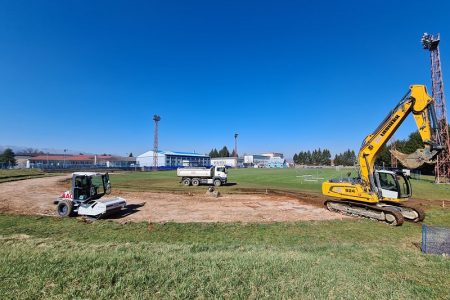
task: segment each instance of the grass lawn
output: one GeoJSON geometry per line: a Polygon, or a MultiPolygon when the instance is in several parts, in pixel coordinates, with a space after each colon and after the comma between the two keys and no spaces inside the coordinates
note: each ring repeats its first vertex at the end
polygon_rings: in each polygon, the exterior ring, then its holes
{"type": "MultiPolygon", "coordinates": [[[[327,180],[331,178],[342,177],[346,177],[348,172],[352,172],[352,176],[356,176],[356,169],[342,169],[339,171],[333,168],[328,169],[229,169],[229,181],[237,184],[220,188],[225,192],[241,192],[250,189],[276,189],[292,191],[321,192],[321,182],[324,180],[312,181],[306,181],[304,175],[311,175],[315,178],[323,178],[327,180]]],[[[113,187],[119,189],[135,191],[167,191],[184,192],[188,190],[193,191],[204,191],[206,187],[185,187],[180,183],[175,171],[161,171],[157,172],[142,172],[115,174],[111,176],[113,187]]],[[[411,180],[413,192],[413,198],[426,199],[450,200],[450,185],[434,185],[432,176],[422,176],[421,180],[411,180]]]]}
{"type": "MultiPolygon", "coordinates": [[[[393,227],[371,221],[360,220],[260,224],[159,224],[133,223],[122,225],[108,221],[99,221],[89,224],[73,219],[0,215],[0,293],[3,299],[30,298],[87,298],[91,299],[192,298],[290,298],[313,299],[337,298],[350,299],[450,299],[450,258],[422,254],[418,247],[420,240],[420,224],[406,224],[401,227],[393,227]]],[[[430,212],[430,222],[450,224],[448,214],[430,212]]]]}
{"type": "Polygon", "coordinates": [[[48,176],[52,175],[51,174],[45,173],[42,171],[38,169],[14,169],[10,170],[0,170],[0,183],[5,182],[19,180],[34,178],[48,176]]]}
{"type": "MultiPolygon", "coordinates": [[[[67,219],[0,214],[0,293],[2,299],[39,298],[139,299],[144,298],[162,299],[183,298],[290,298],[313,299],[335,298],[346,299],[450,299],[450,258],[423,254],[420,250],[421,228],[419,224],[406,223],[398,228],[363,219],[262,224],[221,223],[209,224],[178,224],[130,223],[122,225],[112,221],[100,220],[90,224],[74,218],[67,219]]],[[[299,176],[309,174],[327,179],[345,175],[348,170],[338,171],[333,169],[309,170],[242,169],[230,171],[230,181],[238,184],[220,188],[230,192],[244,192],[248,189],[279,189],[297,191],[320,192],[320,182],[301,181],[299,176]]],[[[118,173],[111,176],[114,188],[143,191],[204,191],[205,187],[197,188],[181,186],[175,172],[118,173]]],[[[450,198],[447,186],[433,184],[426,178],[420,181],[412,180],[416,195],[424,195],[431,199],[450,198]]],[[[450,227],[450,209],[435,207],[427,211],[426,224],[450,227]]]]}

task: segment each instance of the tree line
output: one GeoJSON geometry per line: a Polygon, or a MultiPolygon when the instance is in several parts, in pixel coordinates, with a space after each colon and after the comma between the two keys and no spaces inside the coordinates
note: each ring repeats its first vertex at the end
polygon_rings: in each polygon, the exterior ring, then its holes
{"type": "Polygon", "coordinates": [[[355,164],[356,160],[356,156],[355,151],[349,149],[344,152],[339,154],[336,154],[334,160],[334,165],[337,166],[341,165],[346,166],[352,166],[355,164]]]}
{"type": "Polygon", "coordinates": [[[209,156],[212,158],[223,157],[236,157],[234,149],[231,154],[226,146],[222,146],[224,147],[219,151],[215,148],[214,148],[209,152],[209,156]]]}
{"type": "MultiPolygon", "coordinates": [[[[312,151],[304,151],[294,154],[293,160],[295,164],[314,165],[331,165],[331,155],[328,149],[321,150],[320,148],[312,151]]],[[[409,154],[415,152],[417,149],[425,147],[419,133],[417,131],[412,133],[405,139],[395,141],[395,148],[402,153],[409,154]]],[[[355,151],[348,149],[342,153],[336,154],[333,160],[334,165],[353,166],[356,162],[357,159],[355,151]]],[[[391,162],[392,162],[390,150],[393,143],[383,146],[377,156],[375,164],[379,166],[392,167],[391,162]]],[[[426,165],[420,168],[424,173],[431,173],[434,167],[430,165],[426,165]]],[[[401,167],[400,161],[397,167],[401,167]]]]}
{"type": "MultiPolygon", "coordinates": [[[[293,160],[295,164],[308,165],[331,165],[331,152],[327,149],[323,149],[323,150],[319,148],[312,151],[308,150],[309,151],[301,151],[297,154],[298,153],[294,154],[293,160]]],[[[352,150],[347,150],[347,151],[335,155],[333,162],[334,162],[334,165],[340,165],[351,166],[355,164],[356,158],[355,152],[352,150]]]]}
{"type": "Polygon", "coordinates": [[[320,148],[312,151],[308,150],[309,151],[300,151],[298,154],[296,153],[293,158],[294,163],[298,164],[307,165],[331,165],[331,154],[329,150],[325,149],[321,150],[320,148]]]}

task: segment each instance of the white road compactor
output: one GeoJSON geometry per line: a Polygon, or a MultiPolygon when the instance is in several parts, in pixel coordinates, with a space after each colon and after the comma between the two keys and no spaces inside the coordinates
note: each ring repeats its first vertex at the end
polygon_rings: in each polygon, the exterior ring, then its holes
{"type": "Polygon", "coordinates": [[[111,185],[108,173],[82,172],[76,172],[72,174],[71,183],[71,189],[61,194],[54,202],[57,206],[57,212],[59,216],[64,217],[79,215],[87,216],[95,218],[100,218],[110,214],[115,213],[125,208],[127,204],[125,199],[118,197],[111,199],[100,200],[100,198],[111,193],[111,185]]]}

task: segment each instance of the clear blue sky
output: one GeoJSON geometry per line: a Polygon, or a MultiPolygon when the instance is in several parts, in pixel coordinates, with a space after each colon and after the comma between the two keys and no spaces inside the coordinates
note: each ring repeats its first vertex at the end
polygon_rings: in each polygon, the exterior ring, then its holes
{"type": "MultiPolygon", "coordinates": [[[[419,43],[423,32],[440,32],[444,79],[450,88],[450,4],[445,1],[147,1],[12,1],[0,1],[0,145],[77,149],[90,152],[123,154],[131,152],[138,154],[150,149],[153,142],[152,114],[160,114],[160,148],[170,150],[208,152],[212,147],[233,146],[233,132],[239,132],[239,152],[279,151],[291,156],[295,151],[327,147],[334,153],[350,148],[357,150],[364,137],[372,131],[403,95],[411,83],[424,83],[430,86],[429,56],[419,43]]],[[[414,129],[413,122],[406,122],[397,137],[403,138],[414,129]]]]}

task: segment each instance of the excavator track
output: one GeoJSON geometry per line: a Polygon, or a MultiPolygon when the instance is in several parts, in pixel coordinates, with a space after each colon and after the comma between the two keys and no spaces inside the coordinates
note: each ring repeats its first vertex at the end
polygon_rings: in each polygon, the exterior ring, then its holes
{"type": "Polygon", "coordinates": [[[390,225],[397,226],[401,226],[404,221],[404,217],[399,210],[387,205],[381,206],[374,205],[362,203],[346,200],[327,200],[324,204],[327,209],[331,211],[336,212],[347,215],[354,216],[362,217],[370,219],[379,221],[390,225]]]}
{"type": "Polygon", "coordinates": [[[411,205],[407,205],[399,203],[384,202],[383,201],[381,205],[387,205],[387,207],[391,207],[401,213],[406,221],[413,222],[413,223],[422,222],[425,218],[425,212],[422,208],[415,206],[411,205]]]}

